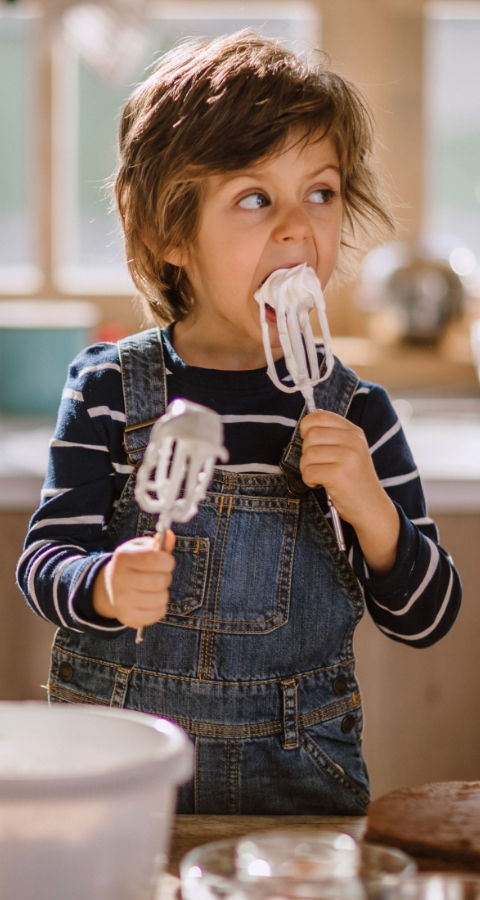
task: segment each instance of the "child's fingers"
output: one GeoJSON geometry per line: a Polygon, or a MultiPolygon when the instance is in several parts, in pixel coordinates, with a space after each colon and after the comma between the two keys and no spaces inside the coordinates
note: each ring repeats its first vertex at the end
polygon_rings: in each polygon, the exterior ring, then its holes
{"type": "Polygon", "coordinates": [[[302,454],[308,454],[312,449],[323,448],[335,448],[340,456],[345,453],[346,459],[350,453],[362,456],[369,453],[365,435],[362,429],[347,420],[343,417],[336,414],[323,411],[318,411],[305,417],[302,421],[300,429],[303,439],[302,454]]]}
{"type": "Polygon", "coordinates": [[[164,534],[164,540],[163,538],[162,548],[167,552],[172,553],[175,547],[176,538],[175,534],[171,529],[167,529],[164,534]]]}
{"type": "Polygon", "coordinates": [[[164,536],[161,533],[157,532],[154,536],[152,542],[152,546],[155,551],[159,551],[162,549],[164,536]]]}
{"type": "Polygon", "coordinates": [[[123,543],[117,549],[118,552],[130,553],[134,555],[153,550],[163,550],[168,553],[172,553],[175,547],[176,538],[175,534],[171,529],[167,529],[165,532],[137,537],[123,543]]]}
{"type": "Polygon", "coordinates": [[[134,592],[140,594],[155,594],[155,592],[168,590],[171,584],[173,575],[173,570],[165,571],[133,570],[128,575],[125,584],[125,591],[134,592]]]}
{"type": "Polygon", "coordinates": [[[169,530],[163,535],[158,534],[136,538],[126,542],[119,546],[114,553],[119,571],[124,573],[130,570],[135,572],[148,571],[156,572],[173,571],[176,563],[172,552],[175,545],[175,534],[169,530]]]}
{"type": "Polygon", "coordinates": [[[143,627],[161,619],[166,613],[169,595],[168,590],[170,586],[175,565],[175,559],[172,552],[175,545],[175,534],[169,529],[164,536],[158,534],[158,538],[164,537],[165,541],[161,549],[155,549],[155,536],[145,536],[128,541],[118,547],[106,569],[106,585],[110,604],[117,618],[124,624],[134,628],[143,627]]]}
{"type": "Polygon", "coordinates": [[[172,576],[162,576],[151,582],[145,582],[139,587],[135,581],[131,582],[127,579],[113,585],[111,597],[111,605],[116,617],[124,624],[130,627],[137,628],[156,622],[162,619],[166,613],[169,599],[168,587],[172,576]]]}
{"type": "Polygon", "coordinates": [[[125,607],[118,610],[118,617],[121,622],[128,627],[135,629],[143,628],[160,621],[166,614],[168,606],[168,591],[163,596],[157,595],[157,602],[154,607],[132,606],[125,607]]]}
{"type": "Polygon", "coordinates": [[[306,416],[301,422],[301,431],[303,438],[302,453],[300,461],[300,469],[303,481],[311,488],[321,484],[326,488],[339,512],[345,517],[355,512],[354,505],[358,506],[365,500],[365,491],[375,486],[376,478],[366,438],[362,429],[337,414],[320,410],[306,416]]]}
{"type": "Polygon", "coordinates": [[[134,577],[138,577],[143,573],[150,573],[154,575],[160,575],[164,573],[172,573],[175,567],[175,558],[173,554],[163,549],[157,551],[151,549],[139,555],[119,558],[118,570],[124,574],[134,577]]]}
{"type": "Polygon", "coordinates": [[[353,425],[345,417],[333,412],[322,410],[317,410],[304,416],[300,422],[299,431],[303,439],[306,439],[312,429],[320,428],[325,429],[332,429],[349,430],[353,425]]]}

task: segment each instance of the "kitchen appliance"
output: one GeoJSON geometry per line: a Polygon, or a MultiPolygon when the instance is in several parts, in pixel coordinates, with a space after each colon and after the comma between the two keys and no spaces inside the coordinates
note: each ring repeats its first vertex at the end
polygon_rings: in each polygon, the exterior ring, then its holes
{"type": "Polygon", "coordinates": [[[58,407],[69,364],[76,355],[92,341],[99,314],[94,303],[75,301],[60,302],[39,300],[25,301],[0,301],[0,413],[22,415],[55,416],[58,407]]]}

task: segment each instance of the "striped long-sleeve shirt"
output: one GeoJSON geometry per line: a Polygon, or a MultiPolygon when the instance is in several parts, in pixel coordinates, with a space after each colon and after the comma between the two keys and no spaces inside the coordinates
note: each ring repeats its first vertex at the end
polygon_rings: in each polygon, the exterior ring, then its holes
{"type": "MultiPolygon", "coordinates": [[[[33,611],[61,627],[115,636],[124,627],[118,621],[102,619],[92,609],[92,589],[96,576],[111,554],[106,527],[131,470],[123,445],[125,410],[117,345],[102,342],[86,349],[72,363],[62,398],[56,428],[50,447],[49,462],[40,505],[32,518],[18,569],[18,581],[33,611]]],[[[364,430],[378,477],[399,511],[401,525],[396,564],[387,574],[377,575],[369,571],[352,528],[345,524],[346,551],[365,595],[367,607],[378,627],[391,638],[417,647],[430,646],[451,628],[460,606],[461,590],[458,575],[448,554],[440,547],[435,523],[428,517],[419,475],[396,413],[384,388],[360,380],[348,412],[348,419],[364,430]]],[[[240,472],[279,472],[279,460],[302,411],[303,399],[299,393],[285,394],[273,385],[265,370],[220,372],[185,365],[175,353],[166,331],[167,398],[183,397],[215,409],[222,418],[229,461],[223,468],[240,472]]],[[[288,377],[282,360],[276,365],[280,377],[288,377]]]]}

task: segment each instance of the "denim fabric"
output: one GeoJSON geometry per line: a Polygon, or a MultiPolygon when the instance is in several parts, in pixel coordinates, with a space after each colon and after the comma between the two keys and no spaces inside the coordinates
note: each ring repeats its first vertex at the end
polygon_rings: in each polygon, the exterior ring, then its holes
{"type": "MultiPolygon", "coordinates": [[[[194,780],[179,791],[179,812],[257,814],[363,814],[368,800],[368,779],[361,751],[362,711],[354,670],[353,631],[363,612],[363,598],[352,569],[337,545],[320,503],[320,492],[307,489],[299,475],[300,440],[296,430],[282,461],[283,475],[239,474],[216,470],[205,501],[192,521],[177,526],[176,564],[168,613],[161,623],[146,628],[143,643],[136,646],[132,629],[114,638],[60,630],[54,642],[49,687],[51,700],[123,706],[168,717],[184,727],[195,744],[196,771],[194,780]]],[[[167,405],[161,334],[154,329],[120,342],[127,417],[125,443],[131,462],[140,463],[152,424],[167,405]]],[[[108,528],[112,543],[154,531],[155,518],[138,510],[133,496],[135,472],[128,482],[108,528]]],[[[317,405],[345,414],[357,383],[356,375],[337,362],[328,383],[316,386],[317,405]]]]}

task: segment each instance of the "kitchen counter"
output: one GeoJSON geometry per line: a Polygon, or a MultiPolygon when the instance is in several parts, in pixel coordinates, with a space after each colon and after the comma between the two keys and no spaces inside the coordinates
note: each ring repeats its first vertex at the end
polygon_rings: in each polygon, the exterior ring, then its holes
{"type": "Polygon", "coordinates": [[[429,397],[408,396],[394,399],[394,404],[401,421],[422,479],[428,506],[435,513],[463,512],[468,513],[480,511],[480,399],[476,397],[429,397]]]}
{"type": "Polygon", "coordinates": [[[47,461],[49,442],[54,429],[54,422],[49,419],[30,417],[0,416],[0,510],[10,510],[32,512],[38,504],[47,461]]]}
{"type": "Polygon", "coordinates": [[[171,875],[177,876],[179,861],[190,849],[212,841],[242,836],[250,832],[282,827],[305,827],[346,832],[358,839],[362,837],[366,821],[365,817],[291,816],[253,816],[231,815],[177,815],[174,821],[168,870],[171,875]]]}
{"type": "MultiPolygon", "coordinates": [[[[470,513],[480,511],[480,397],[430,397],[406,396],[394,400],[422,478],[428,505],[433,512],[460,512],[470,513]]],[[[38,503],[47,460],[48,445],[55,425],[51,420],[30,418],[0,417],[0,509],[32,512],[38,503]]]]}

